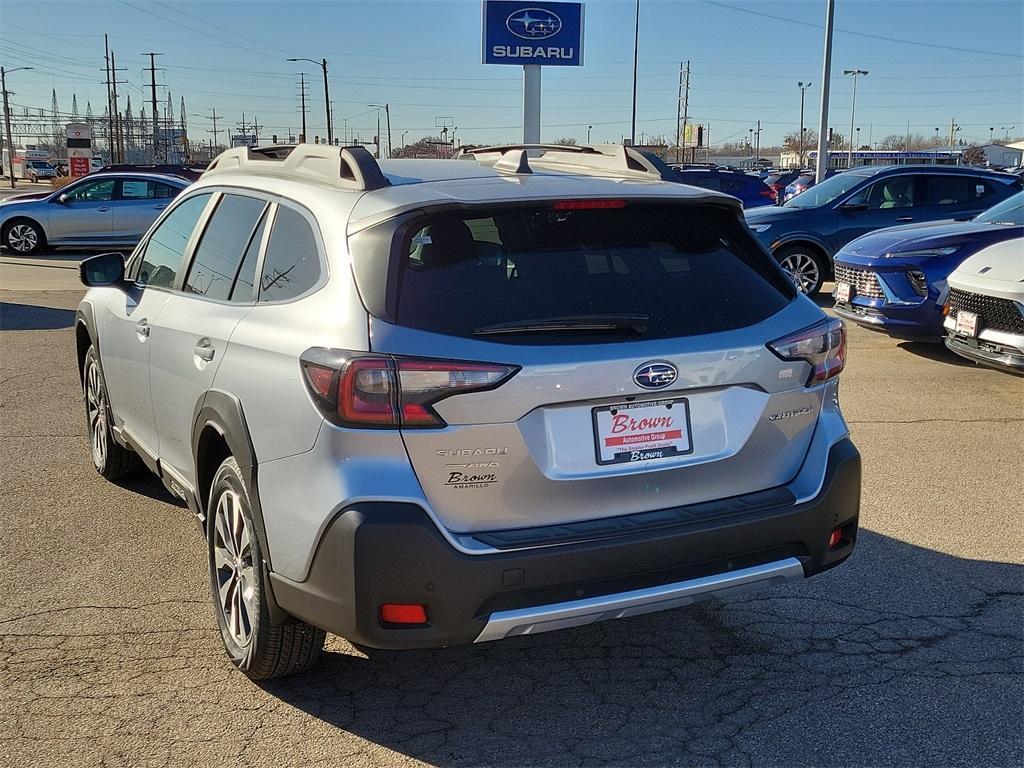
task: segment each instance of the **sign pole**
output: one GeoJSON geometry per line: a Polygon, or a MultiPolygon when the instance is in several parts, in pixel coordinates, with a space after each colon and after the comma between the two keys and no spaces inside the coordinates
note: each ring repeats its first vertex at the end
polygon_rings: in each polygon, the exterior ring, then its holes
{"type": "Polygon", "coordinates": [[[524,79],[523,100],[523,144],[540,144],[541,88],[541,66],[536,64],[523,65],[524,79]]]}

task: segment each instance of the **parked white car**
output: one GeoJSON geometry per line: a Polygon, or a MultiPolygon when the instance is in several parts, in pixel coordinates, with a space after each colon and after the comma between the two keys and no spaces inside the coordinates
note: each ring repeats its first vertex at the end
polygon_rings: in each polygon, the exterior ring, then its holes
{"type": "Polygon", "coordinates": [[[1024,374],[1024,237],[989,246],[963,262],[949,277],[950,293],[945,306],[946,346],[958,355],[982,364],[1024,374]]]}

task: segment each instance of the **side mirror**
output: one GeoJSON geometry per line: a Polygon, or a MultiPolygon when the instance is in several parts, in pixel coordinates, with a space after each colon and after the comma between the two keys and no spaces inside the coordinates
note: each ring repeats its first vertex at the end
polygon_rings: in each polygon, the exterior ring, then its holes
{"type": "Polygon", "coordinates": [[[102,287],[117,286],[124,282],[125,272],[124,256],[119,252],[110,252],[91,257],[81,262],[80,267],[80,280],[86,287],[102,287]]]}
{"type": "Polygon", "coordinates": [[[57,197],[56,202],[62,205],[66,205],[68,203],[69,197],[66,193],[62,193],[57,197]]]}
{"type": "Polygon", "coordinates": [[[868,206],[866,202],[854,200],[852,200],[845,203],[840,207],[842,211],[849,212],[868,210],[868,206]]]}

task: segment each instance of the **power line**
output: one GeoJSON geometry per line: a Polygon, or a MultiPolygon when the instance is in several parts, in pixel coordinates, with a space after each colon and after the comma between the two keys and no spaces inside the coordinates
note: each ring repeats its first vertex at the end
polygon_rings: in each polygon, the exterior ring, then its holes
{"type": "MultiPolygon", "coordinates": [[[[966,48],[885,36],[835,27],[835,31],[856,36],[903,44],[968,53],[997,56],[1012,58],[1022,58],[1022,55],[997,51],[966,48]]],[[[818,24],[739,7],[715,0],[702,0],[707,4],[734,11],[817,29],[823,29],[823,25],[818,24]]]]}

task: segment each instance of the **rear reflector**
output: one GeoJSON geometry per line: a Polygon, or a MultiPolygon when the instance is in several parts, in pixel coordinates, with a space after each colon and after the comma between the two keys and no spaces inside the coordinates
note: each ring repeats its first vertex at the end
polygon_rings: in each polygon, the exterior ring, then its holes
{"type": "Polygon", "coordinates": [[[555,202],[553,205],[553,210],[580,210],[603,209],[616,209],[626,207],[626,201],[619,199],[608,199],[606,200],[568,200],[555,202]]]}
{"type": "Polygon", "coordinates": [[[828,549],[834,549],[838,547],[842,544],[843,537],[842,528],[836,528],[831,533],[828,542],[828,549]]]}
{"type": "Polygon", "coordinates": [[[392,624],[422,625],[427,623],[425,607],[419,604],[381,604],[379,611],[381,622],[392,624]]]}

